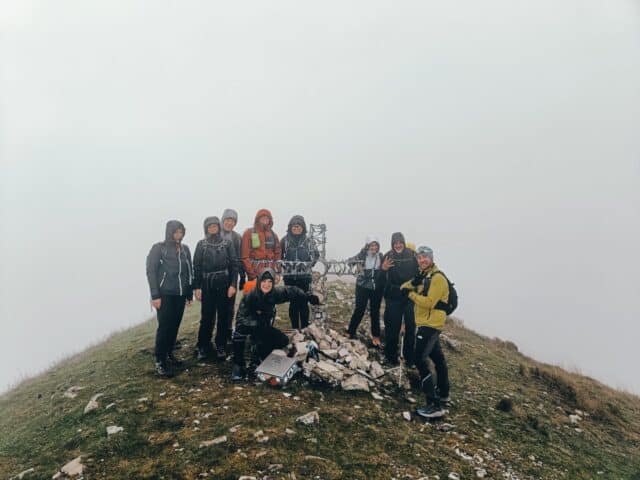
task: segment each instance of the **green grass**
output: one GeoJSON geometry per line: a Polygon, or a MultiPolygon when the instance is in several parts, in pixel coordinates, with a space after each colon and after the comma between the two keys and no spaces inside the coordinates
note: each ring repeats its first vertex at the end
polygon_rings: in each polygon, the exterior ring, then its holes
{"type": "MultiPolygon", "coordinates": [[[[451,431],[440,431],[441,422],[427,425],[419,421],[405,422],[400,413],[416,407],[400,397],[376,401],[368,394],[334,391],[299,379],[286,390],[293,395],[287,399],[281,390],[251,383],[237,386],[229,382],[230,363],[199,366],[190,355],[197,327],[198,311],[192,307],[186,315],[179,337],[190,345],[180,353],[187,359],[187,369],[174,379],[162,380],[153,377],[151,352],[155,330],[155,319],[115,335],[96,346],[61,363],[44,374],[24,382],[0,397],[0,478],[7,478],[34,466],[35,474],[27,478],[50,478],[63,464],[82,454],[88,478],[193,479],[206,472],[209,478],[233,479],[243,475],[274,478],[372,479],[436,477],[445,478],[453,471],[465,478],[475,478],[474,466],[455,452],[482,456],[488,478],[503,478],[504,472],[512,472],[520,478],[567,479],[640,479],[640,398],[609,388],[591,379],[536,362],[519,354],[511,343],[485,338],[452,321],[445,332],[462,343],[459,351],[446,350],[455,402],[444,422],[455,425],[451,431]],[[321,424],[307,427],[295,423],[296,417],[315,409],[319,411],[321,424]],[[99,410],[86,415],[82,412],[91,395],[102,393],[99,410]],[[577,425],[571,425],[567,416],[578,408],[590,414],[577,425]],[[199,449],[201,441],[227,435],[227,443],[199,449]],[[513,409],[507,413],[494,408],[504,395],[512,399],[513,409]],[[74,400],[62,396],[72,384],[85,387],[74,400]],[[121,425],[125,432],[106,438],[107,425],[121,425]],[[260,429],[269,440],[261,444],[253,434],[260,429]]],[[[352,307],[329,294],[330,321],[338,329],[348,320],[352,307]]],[[[350,299],[351,287],[335,282],[330,290],[340,289],[350,299]]],[[[283,318],[287,307],[280,307],[283,318]]]]}

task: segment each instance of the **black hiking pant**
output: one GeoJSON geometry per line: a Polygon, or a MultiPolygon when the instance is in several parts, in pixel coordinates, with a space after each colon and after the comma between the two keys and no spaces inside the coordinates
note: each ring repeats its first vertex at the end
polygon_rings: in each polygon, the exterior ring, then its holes
{"type": "MultiPolygon", "coordinates": [[[[289,313],[292,329],[301,329],[307,327],[309,323],[310,310],[306,298],[303,298],[290,301],[289,306],[289,313]]],[[[298,287],[305,292],[309,292],[310,290],[311,280],[304,278],[300,279],[292,278],[291,279],[285,278],[284,281],[285,285],[298,287]]]]}
{"type": "Polygon", "coordinates": [[[155,347],[155,356],[157,361],[165,361],[169,353],[173,351],[179,328],[184,312],[186,301],[186,297],[177,295],[163,295],[161,298],[161,304],[157,312],[158,327],[156,332],[155,347]]]}
{"type": "Polygon", "coordinates": [[[367,305],[369,303],[371,324],[371,333],[373,337],[380,337],[380,310],[383,294],[383,289],[368,289],[357,285],[355,291],[355,306],[348,329],[349,336],[355,335],[358,327],[361,322],[366,310],[367,305]]]}
{"type": "Polygon", "coordinates": [[[419,371],[421,379],[421,386],[427,398],[427,403],[432,403],[436,401],[441,397],[447,397],[449,394],[449,388],[448,367],[439,341],[440,331],[430,327],[422,326],[417,329],[415,352],[416,358],[416,365],[419,371]],[[428,359],[430,357],[435,366],[437,378],[437,386],[438,390],[436,393],[432,373],[429,368],[428,359]]]}
{"type": "Polygon", "coordinates": [[[235,313],[235,309],[237,293],[232,297],[228,299],[227,323],[228,328],[227,331],[227,336],[226,338],[228,342],[232,339],[233,329],[233,324],[235,313]]]}
{"type": "Polygon", "coordinates": [[[288,337],[278,329],[272,326],[252,327],[241,325],[234,330],[233,337],[233,363],[241,366],[245,366],[245,360],[244,353],[246,339],[250,336],[252,341],[256,348],[256,351],[259,361],[264,360],[273,350],[286,347],[289,343],[288,337]]]}
{"type": "Polygon", "coordinates": [[[227,296],[227,287],[219,287],[221,288],[205,289],[202,290],[201,310],[201,316],[198,334],[197,347],[205,350],[210,351],[213,332],[216,322],[216,316],[218,321],[218,325],[215,340],[216,347],[224,347],[227,339],[229,326],[228,325],[229,300],[227,296]]]}
{"type": "Polygon", "coordinates": [[[406,363],[410,365],[414,363],[415,323],[413,304],[408,298],[403,296],[399,298],[386,298],[384,317],[385,333],[385,341],[384,352],[387,359],[393,362],[397,361],[398,356],[400,332],[403,321],[405,325],[403,356],[406,363]]]}

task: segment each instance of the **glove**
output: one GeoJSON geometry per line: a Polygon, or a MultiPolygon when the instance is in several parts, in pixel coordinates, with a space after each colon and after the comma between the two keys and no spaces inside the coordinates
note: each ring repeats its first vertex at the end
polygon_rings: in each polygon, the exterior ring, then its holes
{"type": "Polygon", "coordinates": [[[318,305],[320,304],[320,300],[318,296],[314,294],[307,294],[307,301],[312,305],[318,305]]]}
{"type": "Polygon", "coordinates": [[[422,284],[424,280],[425,277],[423,275],[419,274],[417,274],[413,279],[411,282],[411,286],[412,284],[415,288],[416,287],[422,284]]]}
{"type": "Polygon", "coordinates": [[[401,286],[401,293],[404,297],[408,297],[409,293],[415,290],[413,289],[415,288],[407,286],[403,286],[402,288],[401,286]]]}

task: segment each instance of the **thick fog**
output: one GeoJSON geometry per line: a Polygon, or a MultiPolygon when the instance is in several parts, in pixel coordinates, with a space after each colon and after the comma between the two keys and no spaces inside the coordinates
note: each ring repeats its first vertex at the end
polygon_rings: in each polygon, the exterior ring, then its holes
{"type": "Polygon", "coordinates": [[[411,242],[433,246],[437,262],[458,285],[464,324],[481,333],[514,341],[526,355],[596,377],[610,385],[639,392],[640,271],[640,10],[633,0],[406,2],[277,2],[29,1],[0,3],[0,248],[1,268],[0,291],[0,390],[111,333],[151,317],[143,262],[151,244],[163,238],[165,221],[176,217],[187,225],[185,242],[193,247],[202,234],[202,220],[231,206],[240,212],[239,230],[251,224],[257,208],[271,208],[280,235],[293,213],[328,226],[328,257],[341,259],[358,251],[369,233],[379,235],[386,250],[393,231],[402,230],[411,242]]]}

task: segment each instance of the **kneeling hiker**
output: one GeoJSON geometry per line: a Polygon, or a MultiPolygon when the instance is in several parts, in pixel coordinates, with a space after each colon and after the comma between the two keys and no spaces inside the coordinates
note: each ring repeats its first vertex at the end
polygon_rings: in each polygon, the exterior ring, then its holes
{"type": "Polygon", "coordinates": [[[276,273],[269,268],[262,271],[258,278],[256,288],[242,298],[237,314],[236,325],[233,335],[233,358],[232,381],[240,381],[246,376],[244,355],[245,341],[249,335],[256,348],[259,360],[264,360],[274,349],[286,347],[289,342],[288,337],[278,329],[273,326],[276,310],[275,306],[281,303],[304,300],[314,305],[319,303],[318,297],[293,286],[274,287],[276,273]]]}
{"type": "Polygon", "coordinates": [[[426,418],[435,418],[444,416],[444,412],[441,406],[441,401],[448,401],[449,392],[448,367],[439,340],[440,333],[444,326],[449,305],[450,294],[449,283],[445,275],[438,269],[433,260],[433,252],[431,248],[422,246],[416,250],[417,258],[420,271],[413,280],[409,281],[402,285],[402,290],[415,305],[414,311],[417,330],[415,349],[415,356],[416,364],[420,374],[422,388],[426,396],[426,406],[417,409],[417,414],[426,418]],[[428,358],[432,359],[435,365],[438,386],[437,391],[428,364],[428,358]]]}
{"type": "Polygon", "coordinates": [[[237,282],[238,272],[237,256],[233,243],[221,236],[219,218],[214,216],[206,218],[204,222],[204,228],[205,238],[199,241],[196,247],[194,255],[194,284],[196,300],[201,301],[201,316],[196,353],[198,360],[205,360],[213,354],[213,348],[211,341],[217,314],[218,326],[215,340],[217,357],[220,361],[225,358],[225,348],[229,327],[229,299],[236,294],[235,286],[237,282]]]}

